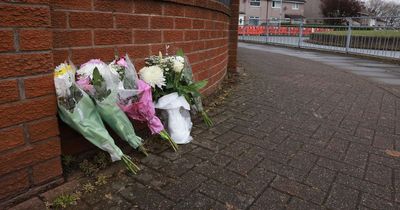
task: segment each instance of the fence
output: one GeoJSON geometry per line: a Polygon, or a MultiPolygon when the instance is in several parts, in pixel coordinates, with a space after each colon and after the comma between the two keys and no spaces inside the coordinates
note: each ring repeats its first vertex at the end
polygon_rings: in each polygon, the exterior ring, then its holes
{"type": "Polygon", "coordinates": [[[387,58],[400,59],[400,28],[399,24],[400,18],[395,17],[391,17],[390,22],[382,20],[387,20],[387,18],[371,18],[355,17],[353,18],[337,18],[315,19],[305,19],[289,20],[291,19],[257,21],[245,22],[239,26],[239,40],[258,43],[272,44],[289,46],[301,48],[316,49],[354,54],[359,54],[387,58]]]}

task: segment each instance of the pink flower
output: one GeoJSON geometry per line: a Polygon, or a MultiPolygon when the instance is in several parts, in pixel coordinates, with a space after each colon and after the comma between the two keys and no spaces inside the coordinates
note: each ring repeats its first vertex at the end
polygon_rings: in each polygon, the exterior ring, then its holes
{"type": "Polygon", "coordinates": [[[94,94],[95,90],[93,86],[93,85],[90,84],[90,79],[88,76],[84,78],[83,77],[79,78],[76,82],[80,88],[81,88],[86,92],[91,93],[89,94],[94,94]]]}
{"type": "Polygon", "coordinates": [[[128,66],[128,65],[124,57],[121,57],[117,62],[118,65],[121,66],[125,67],[126,69],[128,66]]]}

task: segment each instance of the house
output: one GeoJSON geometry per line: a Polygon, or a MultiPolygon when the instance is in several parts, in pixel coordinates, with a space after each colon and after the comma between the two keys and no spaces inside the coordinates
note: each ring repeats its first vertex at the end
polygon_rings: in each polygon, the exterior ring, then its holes
{"type": "Polygon", "coordinates": [[[273,20],[277,21],[282,20],[298,20],[304,18],[304,5],[307,0],[240,0],[239,21],[239,25],[260,25],[267,20],[273,20]]]}
{"type": "Polygon", "coordinates": [[[323,23],[323,22],[322,18],[324,17],[321,10],[321,0],[307,0],[304,6],[304,15],[307,20],[307,23],[314,24],[323,23]]]}

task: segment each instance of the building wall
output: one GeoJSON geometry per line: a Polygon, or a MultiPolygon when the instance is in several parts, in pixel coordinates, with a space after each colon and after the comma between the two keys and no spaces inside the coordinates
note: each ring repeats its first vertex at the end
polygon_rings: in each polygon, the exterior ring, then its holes
{"type": "Polygon", "coordinates": [[[212,93],[221,83],[229,68],[234,71],[236,64],[236,53],[238,0],[232,0],[233,14],[229,7],[215,0],[190,1],[182,0],[68,0],[4,0],[0,5],[0,91],[0,209],[4,206],[63,182],[60,155],[64,153],[75,153],[82,150],[82,145],[88,145],[86,141],[65,125],[57,123],[56,102],[52,73],[54,67],[65,60],[71,59],[77,66],[92,58],[99,58],[110,62],[116,53],[121,54],[130,53],[138,70],[144,66],[144,58],[161,51],[165,53],[165,45],[170,45],[169,53],[172,54],[181,47],[189,57],[196,80],[208,79],[209,83],[204,91],[206,95],[212,93]],[[234,26],[229,24],[235,22],[234,26]]]}
{"type": "Polygon", "coordinates": [[[311,19],[322,18],[323,16],[321,12],[321,7],[320,9],[321,4],[321,0],[307,0],[305,4],[304,15],[307,18],[311,19]]]}
{"type": "MultiPolygon", "coordinates": [[[[260,7],[252,6],[251,7],[250,2],[249,0],[243,1],[244,0],[240,1],[240,14],[244,14],[246,23],[248,23],[249,18],[250,16],[257,17],[262,21],[267,19],[278,18],[280,17],[281,9],[279,8],[272,8],[272,2],[271,0],[265,1],[261,1],[260,3],[260,7]]],[[[283,2],[282,13],[282,18],[285,18],[285,14],[294,15],[298,15],[303,16],[305,8],[303,3],[299,3],[299,9],[297,10],[292,9],[292,7],[294,3],[292,2],[283,2]]]]}
{"type": "Polygon", "coordinates": [[[4,209],[1,204],[23,193],[32,193],[43,190],[47,187],[63,182],[60,159],[61,148],[56,115],[56,101],[53,84],[53,35],[51,29],[51,9],[48,1],[42,0],[18,1],[6,0],[0,3],[0,125],[0,209],[4,209]]]}
{"type": "Polygon", "coordinates": [[[292,7],[294,3],[288,2],[283,2],[282,9],[282,16],[280,16],[281,8],[272,8],[272,1],[268,1],[268,19],[275,18],[285,18],[285,14],[292,15],[296,15],[303,16],[304,14],[304,4],[299,4],[299,8],[298,10],[294,10],[292,7]]]}
{"type": "Polygon", "coordinates": [[[240,13],[242,13],[246,15],[246,19],[244,20],[248,21],[248,19],[250,16],[259,17],[261,21],[267,19],[267,6],[269,2],[265,1],[261,1],[260,3],[260,7],[252,6],[250,6],[250,0],[246,0],[246,2],[245,2],[242,0],[240,0],[240,13]]]}

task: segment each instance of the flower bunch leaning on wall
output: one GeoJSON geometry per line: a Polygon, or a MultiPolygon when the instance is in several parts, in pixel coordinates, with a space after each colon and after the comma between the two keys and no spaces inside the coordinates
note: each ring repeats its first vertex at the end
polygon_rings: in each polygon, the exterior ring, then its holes
{"type": "Polygon", "coordinates": [[[143,139],[136,135],[133,125],[129,119],[145,122],[152,134],[158,135],[169,143],[174,151],[178,150],[177,144],[187,144],[192,140],[191,133],[192,126],[191,113],[199,113],[202,117],[207,126],[212,126],[212,122],[203,108],[199,90],[206,86],[207,81],[194,82],[190,62],[180,49],[175,56],[155,55],[147,58],[145,67],[140,70],[138,74],[129,56],[117,57],[112,62],[108,64],[98,59],[93,59],[77,68],[70,62],[63,63],[56,67],[54,73],[54,80],[56,89],[59,117],[67,124],[96,146],[110,154],[112,161],[122,160],[128,170],[135,174],[141,169],[129,158],[131,157],[122,152],[106,129],[104,123],[108,125],[118,136],[132,147],[147,155],[147,151],[143,144],[143,139]]]}

